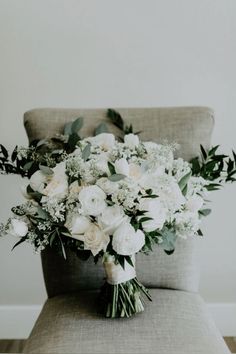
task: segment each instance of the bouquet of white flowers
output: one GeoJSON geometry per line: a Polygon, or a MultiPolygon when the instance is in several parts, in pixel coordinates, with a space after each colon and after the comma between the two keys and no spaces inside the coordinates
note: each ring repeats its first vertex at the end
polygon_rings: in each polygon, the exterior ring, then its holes
{"type": "MultiPolygon", "coordinates": [[[[230,159],[231,166],[223,179],[222,159],[225,159],[226,155],[216,155],[216,148],[211,149],[208,154],[202,147],[203,162],[198,158],[194,159],[191,164],[180,158],[175,159],[173,152],[177,148],[176,144],[160,144],[140,141],[138,135],[128,132],[121,143],[113,134],[102,132],[96,136],[76,140],[72,149],[53,150],[43,163],[36,158],[32,161],[27,161],[21,171],[27,172],[35,166],[24,192],[27,202],[12,209],[14,215],[6,224],[1,226],[2,233],[9,233],[20,237],[18,244],[26,241],[31,243],[36,251],[40,251],[47,247],[54,247],[66,257],[67,247],[80,254],[92,255],[96,262],[101,257],[106,275],[106,282],[102,288],[100,301],[103,313],[108,317],[127,317],[144,310],[143,295],[151,300],[148,290],[137,280],[135,269],[135,255],[139,252],[149,253],[156,243],[168,254],[174,253],[175,242],[178,237],[185,238],[201,234],[200,227],[201,217],[210,213],[205,207],[205,201],[210,190],[217,189],[221,183],[211,183],[215,178],[234,181],[235,161],[230,159]]],[[[32,157],[32,147],[23,154],[22,149],[14,153],[16,156],[27,159],[27,153],[32,157]]],[[[36,148],[42,147],[42,143],[37,143],[36,148]]],[[[71,125],[65,129],[72,129],[71,125]]]]}

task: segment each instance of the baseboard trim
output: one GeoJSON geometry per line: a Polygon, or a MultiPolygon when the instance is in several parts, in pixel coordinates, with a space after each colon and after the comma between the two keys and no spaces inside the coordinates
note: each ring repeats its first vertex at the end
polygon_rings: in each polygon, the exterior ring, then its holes
{"type": "MultiPolygon", "coordinates": [[[[16,305],[7,305],[5,306],[0,306],[0,339],[23,339],[28,337],[35,322],[42,308],[42,305],[26,305],[22,306],[16,305]]],[[[236,303],[211,303],[207,305],[207,306],[214,320],[222,335],[223,336],[236,336],[236,303]]]]}

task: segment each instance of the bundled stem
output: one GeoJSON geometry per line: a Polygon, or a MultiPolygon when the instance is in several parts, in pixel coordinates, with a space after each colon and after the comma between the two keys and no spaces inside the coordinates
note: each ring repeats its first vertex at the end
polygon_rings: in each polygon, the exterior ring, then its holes
{"type": "Polygon", "coordinates": [[[144,311],[144,300],[142,295],[144,295],[151,301],[152,301],[151,297],[148,291],[137,279],[138,278],[134,278],[123,283],[112,285],[106,282],[102,287],[100,297],[101,311],[105,316],[109,318],[126,317],[130,317],[135,314],[144,311]]]}

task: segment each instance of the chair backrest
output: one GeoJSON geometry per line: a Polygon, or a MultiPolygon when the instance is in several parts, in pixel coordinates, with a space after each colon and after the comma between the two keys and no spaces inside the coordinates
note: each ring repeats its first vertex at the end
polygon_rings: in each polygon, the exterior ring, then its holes
{"type": "MultiPolygon", "coordinates": [[[[149,140],[160,142],[165,141],[180,143],[180,148],[176,154],[188,160],[199,154],[200,143],[208,149],[214,124],[214,115],[211,109],[204,107],[172,107],[168,108],[128,108],[116,109],[122,116],[127,123],[133,124],[135,131],[141,131],[140,138],[145,141],[149,140]]],[[[198,271],[194,259],[194,240],[190,238],[186,240],[179,240],[174,254],[169,256],[157,247],[153,253],[148,256],[144,255],[137,255],[137,276],[146,286],[168,288],[190,291],[198,291],[198,271]]],[[[80,260],[69,251],[66,261],[49,248],[42,252],[42,263],[46,287],[49,297],[62,293],[74,291],[81,289],[93,289],[101,287],[104,277],[104,272],[101,264],[94,265],[92,260],[84,262],[80,260]]],[[[117,133],[116,128],[108,122],[105,109],[64,109],[44,108],[27,111],[24,116],[24,124],[30,141],[55,135],[62,132],[65,123],[81,116],[84,118],[84,126],[81,131],[81,136],[93,135],[94,129],[101,121],[107,121],[110,132],[117,133]]]]}

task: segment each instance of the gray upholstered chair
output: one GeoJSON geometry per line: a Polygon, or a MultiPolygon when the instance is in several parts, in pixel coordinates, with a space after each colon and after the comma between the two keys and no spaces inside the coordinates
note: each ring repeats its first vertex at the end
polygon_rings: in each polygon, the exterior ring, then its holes
{"type": "MultiPolygon", "coordinates": [[[[195,266],[194,253],[194,244],[197,240],[189,239],[185,241],[180,241],[174,254],[169,256],[157,248],[151,256],[139,255],[137,261],[137,273],[139,278],[151,291],[153,302],[147,304],[144,312],[129,319],[105,319],[96,313],[96,298],[97,292],[103,282],[104,274],[102,266],[78,260],[73,254],[69,254],[66,261],[49,249],[42,252],[42,262],[48,298],[28,340],[25,349],[25,353],[141,353],[178,354],[218,354],[229,353],[220,334],[216,328],[206,309],[204,302],[198,293],[198,273],[195,266]]],[[[166,139],[180,143],[181,147],[177,154],[188,160],[198,154],[200,143],[209,148],[211,135],[214,123],[213,113],[209,108],[192,107],[190,108],[172,108],[118,109],[126,121],[133,123],[136,131],[142,131],[141,136],[143,140],[161,141],[166,139]]],[[[91,135],[95,126],[102,120],[106,120],[104,109],[36,109],[25,113],[24,121],[29,140],[41,139],[61,131],[65,123],[82,115],[85,120],[85,125],[82,131],[83,136],[91,135]]]]}

